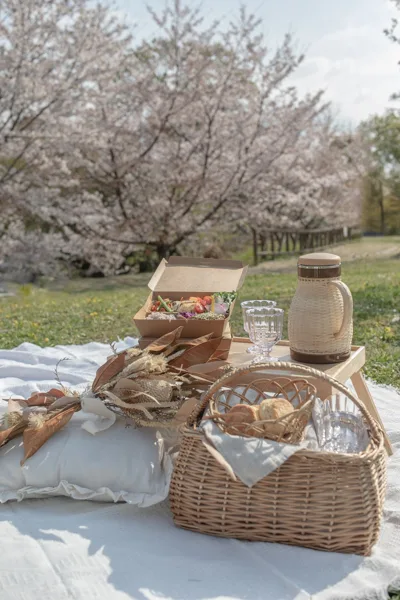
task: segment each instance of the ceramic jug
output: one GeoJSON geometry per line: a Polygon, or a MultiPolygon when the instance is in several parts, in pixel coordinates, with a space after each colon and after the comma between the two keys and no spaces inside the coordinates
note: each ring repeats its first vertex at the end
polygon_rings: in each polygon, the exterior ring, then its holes
{"type": "Polygon", "coordinates": [[[344,361],[350,356],[353,331],[353,301],[349,288],[340,280],[341,270],[341,260],[339,256],[327,253],[312,253],[300,257],[298,261],[298,285],[290,307],[289,316],[289,338],[291,357],[295,360],[306,363],[335,363],[344,361]]]}

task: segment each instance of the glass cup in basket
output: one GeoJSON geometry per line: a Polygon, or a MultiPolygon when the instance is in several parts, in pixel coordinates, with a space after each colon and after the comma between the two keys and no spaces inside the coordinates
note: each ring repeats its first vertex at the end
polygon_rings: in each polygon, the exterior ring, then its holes
{"type": "Polygon", "coordinates": [[[246,314],[249,336],[255,347],[256,356],[253,361],[254,363],[276,360],[271,357],[271,351],[274,345],[282,339],[283,332],[284,314],[283,309],[274,307],[272,308],[260,307],[246,310],[246,314]]]}
{"type": "MultiPolygon", "coordinates": [[[[270,300],[250,300],[248,301],[241,302],[241,305],[243,317],[243,323],[244,329],[248,335],[249,333],[249,329],[247,321],[247,311],[256,308],[272,308],[276,307],[277,302],[270,300]]],[[[252,353],[258,353],[256,346],[252,345],[247,350],[247,352],[252,353]]]]}

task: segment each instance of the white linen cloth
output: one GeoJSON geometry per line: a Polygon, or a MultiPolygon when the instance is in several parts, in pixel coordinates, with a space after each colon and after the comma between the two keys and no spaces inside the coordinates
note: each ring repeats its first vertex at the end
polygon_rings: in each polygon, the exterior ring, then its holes
{"type": "Polygon", "coordinates": [[[295,453],[302,449],[302,445],[286,444],[280,443],[270,440],[262,439],[254,437],[247,437],[236,435],[230,435],[223,433],[216,423],[210,420],[201,423],[201,428],[207,440],[216,449],[231,468],[233,472],[246,486],[251,487],[279,467],[295,453]]]}
{"type": "MultiPolygon", "coordinates": [[[[174,527],[167,503],[144,509],[125,504],[105,505],[59,498],[9,503],[1,506],[0,541],[0,600],[213,600],[387,600],[387,588],[391,584],[400,588],[400,395],[389,388],[371,385],[371,390],[396,452],[388,464],[388,489],[381,535],[371,557],[338,554],[268,543],[249,543],[211,537],[182,530],[174,527]]],[[[65,384],[83,389],[93,379],[96,369],[110,353],[108,345],[94,344],[41,349],[31,344],[23,344],[13,351],[0,351],[0,398],[14,394],[26,397],[34,391],[45,391],[54,385],[54,368],[60,358],[70,355],[71,361],[61,363],[59,371],[65,384]]]]}
{"type": "MultiPolygon", "coordinates": [[[[205,437],[204,444],[232,478],[238,477],[247,487],[251,487],[278,468],[294,454],[303,448],[318,449],[318,444],[315,430],[311,422],[306,426],[304,442],[297,444],[291,444],[279,443],[272,440],[236,435],[225,434],[214,421],[206,419],[210,413],[206,410],[205,417],[200,425],[205,437]]],[[[243,395],[250,402],[254,402],[258,397],[259,393],[250,387],[248,389],[240,385],[235,387],[230,397],[229,406],[233,406],[241,402],[243,395]]],[[[226,399],[223,391],[220,398],[225,404],[226,399]]]]}
{"type": "Polygon", "coordinates": [[[91,392],[87,392],[81,396],[81,405],[84,412],[93,414],[96,417],[91,419],[82,424],[82,428],[93,435],[100,432],[104,431],[112,426],[116,420],[116,414],[107,408],[102,401],[91,392]]]}

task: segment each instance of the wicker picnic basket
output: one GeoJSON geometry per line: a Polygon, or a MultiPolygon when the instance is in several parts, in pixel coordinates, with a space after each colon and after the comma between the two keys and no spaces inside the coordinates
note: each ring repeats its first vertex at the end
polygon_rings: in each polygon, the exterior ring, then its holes
{"type": "Polygon", "coordinates": [[[268,363],[242,368],[226,374],[210,387],[199,406],[192,413],[183,429],[181,446],[175,465],[170,488],[170,504],[176,525],[194,531],[217,536],[254,541],[276,542],[329,551],[369,555],[378,537],[386,486],[386,456],[382,431],[358,398],[342,384],[325,374],[309,367],[287,363],[268,363]],[[224,388],[234,388],[252,377],[260,377],[260,373],[269,377],[273,388],[278,372],[288,376],[299,376],[328,382],[336,391],[336,402],[339,396],[351,401],[360,412],[368,430],[369,444],[365,451],[357,454],[345,454],[302,449],[293,455],[281,466],[250,488],[245,485],[223,466],[224,462],[219,460],[218,453],[207,443],[198,425],[214,399],[224,388]]]}

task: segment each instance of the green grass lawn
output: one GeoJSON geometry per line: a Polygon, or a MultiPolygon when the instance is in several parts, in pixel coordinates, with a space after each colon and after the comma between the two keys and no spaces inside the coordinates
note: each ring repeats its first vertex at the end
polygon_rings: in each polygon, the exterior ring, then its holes
{"type": "MultiPolygon", "coordinates": [[[[124,336],[137,334],[132,319],[136,311],[144,301],[148,292],[146,284],[149,277],[145,275],[107,279],[72,281],[67,283],[63,289],[55,285],[50,289],[23,286],[18,289],[16,297],[0,299],[0,348],[12,348],[25,341],[40,345],[79,344],[94,340],[99,341],[111,341],[124,336]]],[[[400,388],[400,259],[379,259],[348,263],[343,266],[343,280],[350,286],[354,299],[354,343],[367,346],[366,375],[380,383],[389,383],[400,388]]],[[[248,276],[240,294],[240,300],[258,298],[274,299],[287,311],[296,286],[296,273],[266,273],[248,276]]],[[[239,304],[238,302],[233,315],[233,332],[237,335],[244,335],[239,304]]]]}

